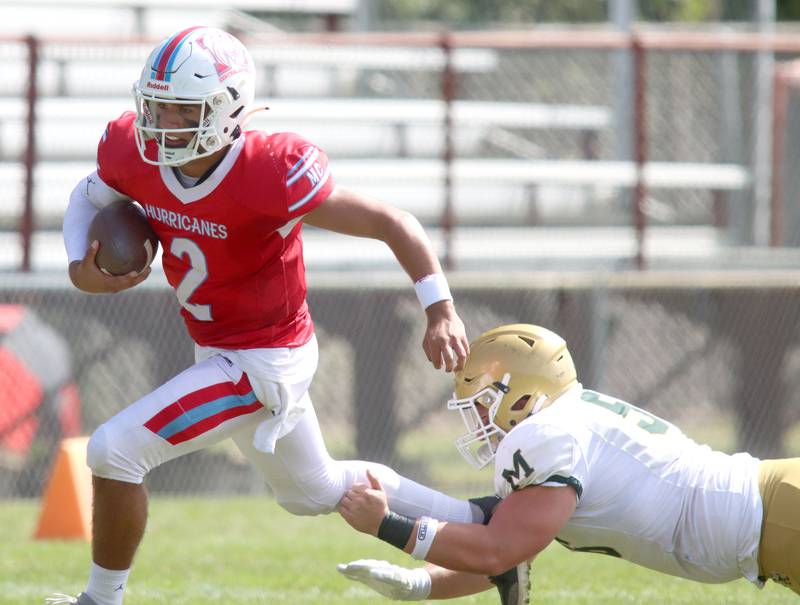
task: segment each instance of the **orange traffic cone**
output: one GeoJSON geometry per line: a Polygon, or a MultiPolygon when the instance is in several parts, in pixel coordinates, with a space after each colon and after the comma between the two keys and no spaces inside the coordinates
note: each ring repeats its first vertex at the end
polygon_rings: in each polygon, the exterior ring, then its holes
{"type": "Polygon", "coordinates": [[[62,440],[44,495],[42,508],[37,528],[34,537],[38,539],[56,538],[61,539],[83,539],[87,541],[91,540],[91,473],[86,463],[87,437],[76,437],[62,440]]]}

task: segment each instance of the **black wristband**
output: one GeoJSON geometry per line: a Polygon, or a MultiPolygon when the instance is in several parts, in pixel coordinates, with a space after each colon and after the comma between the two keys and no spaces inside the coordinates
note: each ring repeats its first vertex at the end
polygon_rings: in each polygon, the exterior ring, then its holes
{"type": "Polygon", "coordinates": [[[389,511],[382,520],[378,530],[377,537],[382,540],[402,550],[403,550],[414,531],[416,520],[393,512],[389,511]]]}

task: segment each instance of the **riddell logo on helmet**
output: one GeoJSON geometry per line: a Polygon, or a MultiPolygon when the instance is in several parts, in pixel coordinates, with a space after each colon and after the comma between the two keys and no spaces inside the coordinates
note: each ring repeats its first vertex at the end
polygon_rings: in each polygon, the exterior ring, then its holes
{"type": "Polygon", "coordinates": [[[165,84],[154,82],[149,81],[146,83],[146,87],[149,88],[153,89],[166,91],[170,89],[170,85],[169,84],[165,84]]]}

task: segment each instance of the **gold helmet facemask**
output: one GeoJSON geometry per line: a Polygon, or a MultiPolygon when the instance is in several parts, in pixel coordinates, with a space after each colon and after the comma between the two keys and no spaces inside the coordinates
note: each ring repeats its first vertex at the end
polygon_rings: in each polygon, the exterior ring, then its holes
{"type": "Polygon", "coordinates": [[[470,346],[470,353],[462,371],[455,375],[455,391],[448,403],[448,410],[459,410],[468,432],[456,440],[456,447],[470,464],[480,469],[493,460],[499,443],[505,434],[527,417],[540,411],[577,384],[575,367],[564,340],[555,333],[537,326],[525,324],[513,324],[489,330],[476,339],[470,346]]]}

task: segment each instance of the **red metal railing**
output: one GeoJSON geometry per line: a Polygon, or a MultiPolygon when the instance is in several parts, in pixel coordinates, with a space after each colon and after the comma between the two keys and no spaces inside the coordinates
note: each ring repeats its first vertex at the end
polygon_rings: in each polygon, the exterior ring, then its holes
{"type": "MultiPolygon", "coordinates": [[[[261,44],[289,45],[294,44],[358,45],[421,47],[441,48],[445,58],[441,81],[441,96],[446,108],[444,115],[444,135],[442,158],[446,166],[444,179],[445,201],[441,224],[445,233],[444,259],[448,268],[455,265],[452,234],[458,222],[453,205],[453,123],[450,107],[456,96],[459,74],[451,62],[454,49],[469,48],[524,49],[627,49],[633,54],[634,64],[633,88],[634,108],[631,127],[634,135],[634,161],[638,169],[632,203],[632,220],[636,234],[636,267],[645,268],[644,239],[647,226],[644,205],[646,192],[641,170],[647,160],[648,137],[645,120],[647,112],[645,65],[648,52],[669,50],[763,52],[800,53],[800,38],[787,34],[680,32],[635,32],[631,34],[613,32],[557,31],[508,31],[501,32],[395,33],[322,33],[261,36],[251,39],[261,44]]],[[[33,217],[34,168],[37,160],[36,147],[36,105],[38,94],[36,85],[40,43],[79,42],[75,38],[50,37],[45,40],[28,37],[23,40],[28,48],[27,119],[26,145],[24,155],[24,208],[20,222],[22,252],[21,271],[31,271],[31,240],[35,227],[33,217]]],[[[780,245],[779,228],[775,225],[781,216],[779,174],[780,166],[776,166],[772,178],[772,206],[771,245],[780,245]]],[[[149,42],[147,38],[133,37],[126,39],[80,39],[81,43],[108,43],[123,44],[149,42]]],[[[779,115],[783,109],[780,77],[776,76],[775,114],[779,115]]],[[[21,38],[1,38],[6,42],[20,42],[21,38]]],[[[773,146],[782,134],[774,133],[773,146]]]]}

